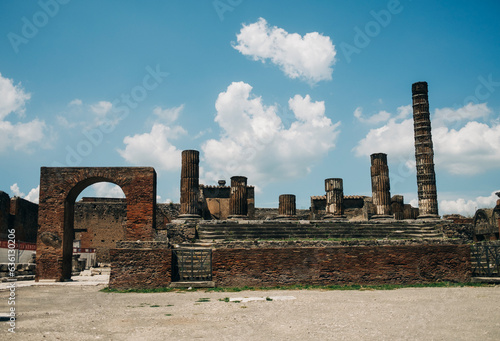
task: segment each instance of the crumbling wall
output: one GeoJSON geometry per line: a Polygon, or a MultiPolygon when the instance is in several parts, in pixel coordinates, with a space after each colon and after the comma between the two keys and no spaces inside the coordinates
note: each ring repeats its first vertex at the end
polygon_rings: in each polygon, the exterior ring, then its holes
{"type": "Polygon", "coordinates": [[[110,250],[110,257],[112,264],[109,283],[109,287],[115,289],[130,289],[166,287],[170,284],[172,275],[171,271],[172,267],[172,251],[168,249],[166,243],[158,242],[123,242],[118,244],[119,248],[110,250]]]}
{"type": "Polygon", "coordinates": [[[223,287],[240,286],[269,286],[303,284],[323,285],[344,284],[399,284],[430,283],[440,281],[469,282],[471,277],[470,245],[410,245],[404,246],[304,248],[213,249],[213,280],[217,286],[223,287]]]}

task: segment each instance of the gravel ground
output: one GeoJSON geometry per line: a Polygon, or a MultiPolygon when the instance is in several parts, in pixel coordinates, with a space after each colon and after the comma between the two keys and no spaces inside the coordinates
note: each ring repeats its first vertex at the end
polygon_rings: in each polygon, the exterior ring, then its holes
{"type": "MultiPolygon", "coordinates": [[[[60,285],[17,287],[16,292],[16,334],[7,333],[8,322],[0,322],[0,334],[3,340],[188,340],[196,339],[211,340],[472,340],[500,340],[500,287],[436,288],[412,288],[384,291],[342,291],[298,290],[248,291],[234,293],[195,291],[145,294],[137,293],[110,293],[100,292],[104,284],[90,286],[60,285]],[[226,302],[225,298],[239,298],[262,299],[246,302],[226,302]],[[275,297],[272,301],[265,297],[275,297]]],[[[9,291],[1,290],[0,295],[0,316],[6,316],[9,291]]]]}

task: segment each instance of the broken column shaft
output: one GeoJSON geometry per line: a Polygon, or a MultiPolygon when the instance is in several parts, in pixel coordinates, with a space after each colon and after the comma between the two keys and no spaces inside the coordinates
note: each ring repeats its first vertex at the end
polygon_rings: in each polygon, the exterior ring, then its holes
{"type": "Polygon", "coordinates": [[[247,178],[243,176],[232,176],[231,179],[230,202],[229,201],[230,207],[229,218],[246,218],[248,212],[247,189],[247,178]]]}
{"type": "Polygon", "coordinates": [[[344,217],[343,196],[343,180],[340,178],[330,178],[325,180],[326,202],[326,209],[327,217],[344,217]]]}
{"type": "Polygon", "coordinates": [[[284,217],[291,217],[296,215],[296,196],[292,194],[283,194],[279,196],[279,216],[284,217]]]}
{"type": "Polygon", "coordinates": [[[434,156],[432,139],[428,97],[428,86],[426,82],[417,82],[412,85],[413,111],[414,129],[415,151],[417,178],[419,209],[419,218],[438,218],[438,208],[436,182],[433,157],[434,156]]]}
{"type": "Polygon", "coordinates": [[[374,206],[375,206],[376,214],[373,218],[380,217],[390,217],[391,211],[391,203],[390,188],[389,171],[387,163],[387,154],[382,153],[371,154],[371,168],[372,198],[374,206]]]}
{"type": "Polygon", "coordinates": [[[182,153],[181,182],[181,190],[180,201],[181,205],[180,210],[180,218],[200,218],[200,211],[198,202],[199,190],[199,152],[195,150],[184,150],[182,153]]]}

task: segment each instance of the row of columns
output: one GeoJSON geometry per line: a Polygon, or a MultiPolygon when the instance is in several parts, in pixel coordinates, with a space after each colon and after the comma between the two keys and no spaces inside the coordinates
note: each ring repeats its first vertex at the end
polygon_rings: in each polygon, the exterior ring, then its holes
{"type": "MultiPolygon", "coordinates": [[[[179,218],[201,218],[201,207],[199,201],[199,151],[195,150],[184,150],[181,155],[182,161],[181,171],[180,198],[181,205],[179,218]]],[[[229,218],[245,218],[248,213],[248,209],[247,178],[243,176],[233,176],[231,179],[230,204],[230,209],[229,218]]]]}

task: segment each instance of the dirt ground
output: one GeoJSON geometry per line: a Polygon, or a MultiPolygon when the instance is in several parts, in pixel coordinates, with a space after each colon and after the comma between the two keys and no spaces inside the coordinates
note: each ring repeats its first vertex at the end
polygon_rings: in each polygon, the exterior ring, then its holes
{"type": "MultiPolygon", "coordinates": [[[[311,290],[223,292],[212,292],[199,291],[142,294],[138,293],[106,293],[100,291],[105,285],[75,286],[63,285],[19,287],[16,291],[16,334],[8,333],[8,322],[0,322],[0,334],[3,340],[204,340],[472,340],[500,340],[500,287],[430,288],[412,288],[384,291],[331,291],[311,290]],[[241,302],[232,302],[225,298],[236,298],[241,302]],[[241,301],[245,297],[255,299],[248,302],[241,301]]],[[[9,291],[1,290],[0,295],[0,312],[4,317],[8,307],[9,291]]]]}

